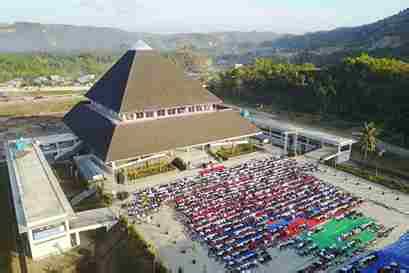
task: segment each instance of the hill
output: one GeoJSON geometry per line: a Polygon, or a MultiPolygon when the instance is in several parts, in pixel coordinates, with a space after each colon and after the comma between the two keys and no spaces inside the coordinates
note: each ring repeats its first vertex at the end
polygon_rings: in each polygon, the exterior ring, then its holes
{"type": "MultiPolygon", "coordinates": [[[[262,48],[267,46],[278,53],[289,52],[299,55],[303,54],[303,61],[312,61],[321,59],[316,56],[328,56],[332,55],[339,61],[344,57],[352,54],[358,55],[362,52],[369,52],[375,56],[381,56],[409,58],[409,8],[397,14],[374,23],[356,27],[340,28],[334,30],[309,33],[302,35],[286,35],[271,42],[265,42],[261,44],[262,48]]],[[[319,64],[319,61],[314,62],[319,64]]]]}
{"type": "Polygon", "coordinates": [[[374,23],[358,27],[344,28],[340,28],[330,31],[325,31],[309,33],[302,35],[288,35],[272,42],[272,47],[279,49],[312,50],[324,50],[333,51],[343,49],[361,49],[370,50],[382,48],[395,48],[408,45],[409,41],[409,8],[397,14],[374,23]]]}
{"type": "Polygon", "coordinates": [[[0,52],[61,52],[84,51],[122,51],[128,48],[138,40],[143,39],[154,47],[161,50],[174,50],[180,46],[187,45],[192,46],[197,49],[213,53],[231,53],[249,50],[263,42],[274,40],[280,36],[272,32],[229,32],[207,33],[167,34],[158,34],[134,32],[130,32],[114,28],[105,28],[99,27],[33,23],[27,22],[19,22],[12,24],[0,24],[0,52]]]}

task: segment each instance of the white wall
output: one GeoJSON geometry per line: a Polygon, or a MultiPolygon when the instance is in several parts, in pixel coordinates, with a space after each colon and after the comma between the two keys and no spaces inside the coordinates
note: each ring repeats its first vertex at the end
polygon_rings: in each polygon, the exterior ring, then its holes
{"type": "Polygon", "coordinates": [[[70,237],[70,236],[66,234],[59,238],[44,242],[39,243],[35,243],[33,240],[31,246],[31,251],[32,259],[34,260],[38,260],[45,257],[53,255],[60,254],[64,251],[68,250],[72,248],[70,237]]]}
{"type": "Polygon", "coordinates": [[[345,151],[340,153],[337,157],[337,160],[336,160],[338,164],[341,163],[345,162],[350,160],[351,153],[350,149],[349,151],[345,151]]]}

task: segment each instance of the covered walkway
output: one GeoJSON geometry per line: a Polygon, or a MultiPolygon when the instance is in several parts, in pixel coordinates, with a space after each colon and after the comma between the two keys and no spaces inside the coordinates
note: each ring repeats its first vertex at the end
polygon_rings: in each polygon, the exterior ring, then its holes
{"type": "Polygon", "coordinates": [[[102,208],[98,209],[94,209],[76,213],[75,217],[69,221],[70,228],[70,232],[73,233],[97,229],[103,227],[109,228],[113,226],[117,221],[117,217],[111,209],[107,208],[102,208]]]}

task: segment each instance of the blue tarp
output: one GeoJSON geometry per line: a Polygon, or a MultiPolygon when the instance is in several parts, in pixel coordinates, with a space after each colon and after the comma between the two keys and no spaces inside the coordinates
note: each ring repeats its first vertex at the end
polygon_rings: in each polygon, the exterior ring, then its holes
{"type": "Polygon", "coordinates": [[[269,224],[268,227],[271,231],[272,230],[280,228],[285,227],[290,223],[288,221],[284,219],[281,219],[277,221],[272,224],[269,224]]]}
{"type": "MultiPolygon", "coordinates": [[[[380,269],[393,263],[397,263],[400,267],[402,269],[409,271],[409,232],[400,238],[397,242],[379,251],[372,253],[378,256],[377,260],[369,266],[360,270],[361,273],[377,273],[379,269],[380,269]]],[[[364,258],[360,258],[353,261],[350,265],[358,265],[360,260],[364,258]]]]}

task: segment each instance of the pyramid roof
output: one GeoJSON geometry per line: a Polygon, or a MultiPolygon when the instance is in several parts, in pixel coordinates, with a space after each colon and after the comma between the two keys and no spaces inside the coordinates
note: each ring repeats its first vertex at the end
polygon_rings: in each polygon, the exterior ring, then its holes
{"type": "Polygon", "coordinates": [[[150,48],[147,44],[142,41],[138,41],[133,48],[129,49],[91,88],[85,96],[90,99],[117,113],[129,113],[146,110],[150,110],[188,105],[201,104],[221,103],[220,99],[201,86],[199,81],[188,78],[185,74],[182,68],[175,64],[169,59],[161,56],[159,52],[150,48]]]}

